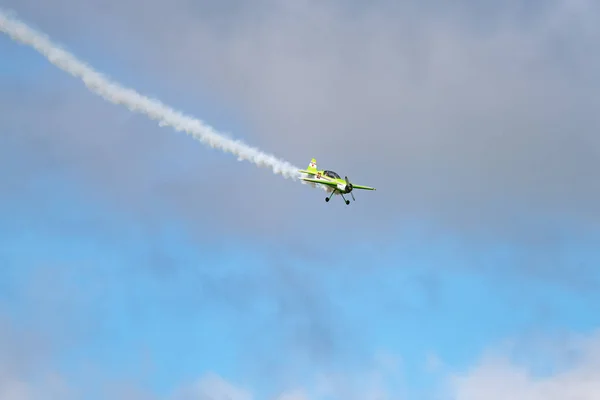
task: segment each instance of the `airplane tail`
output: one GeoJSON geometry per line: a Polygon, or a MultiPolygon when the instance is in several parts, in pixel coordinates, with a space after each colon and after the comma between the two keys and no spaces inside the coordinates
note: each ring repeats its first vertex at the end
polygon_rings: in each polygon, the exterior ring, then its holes
{"type": "Polygon", "coordinates": [[[312,158],[306,170],[302,170],[299,172],[301,172],[309,174],[317,174],[317,163],[315,158],[312,158]]]}

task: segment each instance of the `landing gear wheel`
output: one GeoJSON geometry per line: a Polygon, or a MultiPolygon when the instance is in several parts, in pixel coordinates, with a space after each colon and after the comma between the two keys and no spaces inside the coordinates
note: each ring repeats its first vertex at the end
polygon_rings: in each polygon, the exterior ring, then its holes
{"type": "Polygon", "coordinates": [[[327,202],[329,202],[330,198],[328,197],[326,197],[325,200],[327,202]]]}
{"type": "Polygon", "coordinates": [[[349,205],[351,203],[349,202],[351,201],[347,200],[345,201],[346,205],[349,205]]]}

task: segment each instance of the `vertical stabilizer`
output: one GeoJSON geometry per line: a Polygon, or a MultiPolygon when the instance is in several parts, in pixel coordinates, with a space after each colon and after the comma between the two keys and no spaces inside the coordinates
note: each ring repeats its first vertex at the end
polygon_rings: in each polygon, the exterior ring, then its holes
{"type": "Polygon", "coordinates": [[[311,175],[315,175],[318,173],[316,159],[314,158],[312,158],[308,166],[305,170],[299,170],[300,173],[311,175]]]}

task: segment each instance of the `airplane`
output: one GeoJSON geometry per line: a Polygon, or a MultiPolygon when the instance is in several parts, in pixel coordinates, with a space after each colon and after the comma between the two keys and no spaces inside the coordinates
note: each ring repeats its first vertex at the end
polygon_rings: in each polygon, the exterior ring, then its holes
{"type": "Polygon", "coordinates": [[[304,181],[319,184],[325,186],[327,191],[332,193],[324,199],[328,203],[333,195],[341,195],[346,204],[349,205],[350,201],[345,198],[343,194],[351,194],[353,200],[356,201],[352,192],[354,189],[371,190],[376,190],[375,188],[367,186],[358,185],[350,183],[347,176],[343,180],[336,172],[329,170],[318,170],[316,159],[312,158],[306,170],[299,170],[300,173],[309,175],[309,177],[301,177],[300,179],[304,181]]]}

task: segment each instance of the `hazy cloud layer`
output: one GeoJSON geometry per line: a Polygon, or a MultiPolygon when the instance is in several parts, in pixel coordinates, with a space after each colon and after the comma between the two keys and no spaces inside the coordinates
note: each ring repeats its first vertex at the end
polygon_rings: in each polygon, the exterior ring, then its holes
{"type": "MultiPolygon", "coordinates": [[[[3,352],[0,361],[0,395],[4,400],[72,399],[109,397],[115,399],[157,400],[250,400],[261,398],[253,384],[249,387],[233,383],[214,373],[207,373],[192,381],[181,382],[168,390],[166,395],[158,395],[143,387],[141,382],[133,376],[123,376],[118,379],[111,377],[91,360],[75,375],[61,370],[56,361],[57,354],[48,354],[42,351],[41,342],[49,343],[39,335],[33,337],[28,330],[18,331],[11,321],[3,318],[0,327],[0,348],[3,352]]],[[[379,359],[374,365],[374,369],[350,375],[333,371],[326,374],[316,373],[309,386],[303,387],[298,384],[301,380],[297,376],[294,384],[288,385],[272,381],[273,388],[280,388],[268,394],[268,398],[276,400],[304,400],[324,398],[375,399],[385,391],[386,380],[392,375],[396,378],[402,378],[389,359],[379,359]]],[[[278,376],[270,379],[279,380],[278,376]]]]}
{"type": "MultiPolygon", "coordinates": [[[[539,336],[525,347],[519,347],[518,342],[512,341],[488,349],[479,360],[464,371],[458,371],[438,360],[434,369],[429,371],[432,384],[423,392],[409,392],[404,386],[404,373],[398,360],[388,355],[377,357],[370,367],[351,374],[333,371],[323,374],[317,373],[305,384],[288,386],[268,397],[275,400],[363,399],[383,400],[418,398],[441,400],[477,400],[483,398],[497,400],[595,399],[600,388],[600,341],[597,331],[582,335],[568,334],[562,337],[549,337],[539,336]],[[543,366],[542,372],[535,364],[543,366]]],[[[0,327],[0,349],[3,355],[0,361],[0,395],[7,400],[68,399],[83,398],[94,393],[93,387],[101,388],[99,392],[116,399],[161,400],[251,400],[261,398],[253,387],[230,382],[216,374],[208,373],[191,382],[182,382],[165,396],[157,396],[142,388],[134,379],[106,380],[97,376],[84,377],[84,381],[93,385],[83,387],[81,379],[73,380],[66,374],[52,368],[52,357],[44,350],[39,337],[33,337],[26,331],[18,331],[10,321],[3,317],[0,327]]],[[[93,372],[102,377],[100,369],[93,372]]]]}
{"type": "MultiPolygon", "coordinates": [[[[271,152],[301,166],[315,155],[322,167],[330,167],[352,179],[379,187],[379,192],[360,194],[359,201],[368,202],[373,211],[354,207],[354,217],[366,227],[382,227],[398,218],[419,216],[457,229],[514,233],[524,228],[515,224],[526,215],[535,223],[547,218],[593,224],[597,222],[600,186],[594,172],[599,168],[598,113],[599,55],[592,49],[599,37],[598,6],[594,1],[533,3],[525,8],[514,2],[500,4],[463,1],[452,8],[433,2],[415,4],[380,1],[366,6],[347,2],[265,1],[248,6],[234,0],[214,6],[212,2],[111,1],[105,2],[55,0],[47,3],[4,0],[3,5],[13,9],[85,57],[110,57],[112,68],[124,67],[139,71],[142,78],[193,98],[210,98],[229,107],[246,121],[249,131],[233,133],[271,152]],[[94,52],[87,43],[102,43],[94,52]]],[[[300,210],[309,201],[322,202],[320,192],[303,193],[309,188],[292,189],[267,174],[240,171],[243,181],[236,181],[236,190],[245,201],[226,191],[230,186],[185,171],[180,180],[168,179],[157,190],[196,223],[207,217],[201,204],[215,214],[252,226],[265,224],[254,216],[259,215],[274,227],[286,228],[291,209],[300,210]],[[206,191],[188,189],[191,182],[208,187],[206,191]],[[243,204],[250,212],[236,211],[243,204]]],[[[144,154],[159,153],[169,141],[152,132],[141,151],[126,141],[120,150],[99,138],[98,146],[130,155],[111,159],[109,165],[132,167],[127,176],[132,179],[150,165],[144,154]]],[[[69,107],[80,116],[81,124],[110,130],[110,124],[96,115],[97,103],[72,100],[69,107]]],[[[114,183],[113,190],[148,197],[149,189],[114,183]]],[[[30,100],[26,102],[38,117],[34,130],[44,129],[48,120],[30,100]]],[[[89,131],[79,128],[79,146],[88,146],[89,131]]],[[[107,107],[105,120],[116,120],[119,112],[107,107]]],[[[73,99],[90,97],[81,86],[73,99]]],[[[92,155],[81,162],[109,162],[92,155]]],[[[341,215],[343,207],[331,207],[334,219],[341,215]]],[[[199,158],[207,151],[190,142],[199,158]]],[[[200,108],[191,112],[211,122],[200,108]]],[[[236,179],[236,175],[228,168],[224,179],[236,179]]],[[[222,154],[223,167],[235,161],[222,154]]],[[[96,180],[106,179],[105,171],[96,180]]]]}

